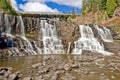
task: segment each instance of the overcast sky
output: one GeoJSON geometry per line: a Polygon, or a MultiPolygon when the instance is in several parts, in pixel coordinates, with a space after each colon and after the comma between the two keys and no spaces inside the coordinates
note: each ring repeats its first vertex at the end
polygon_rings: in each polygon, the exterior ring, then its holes
{"type": "Polygon", "coordinates": [[[67,13],[71,13],[73,7],[74,8],[75,8],[76,13],[80,13],[80,12],[82,5],[82,0],[11,0],[11,3],[13,7],[14,7],[16,11],[31,12],[58,12],[67,13]]]}

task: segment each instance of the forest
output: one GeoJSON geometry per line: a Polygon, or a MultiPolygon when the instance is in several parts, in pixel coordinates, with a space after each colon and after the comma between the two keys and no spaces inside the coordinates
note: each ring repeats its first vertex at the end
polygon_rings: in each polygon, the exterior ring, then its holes
{"type": "Polygon", "coordinates": [[[82,7],[82,12],[84,15],[92,11],[94,12],[98,11],[107,12],[108,17],[111,18],[112,17],[115,10],[119,5],[120,7],[120,0],[83,0],[82,4],[83,2],[82,7]]]}

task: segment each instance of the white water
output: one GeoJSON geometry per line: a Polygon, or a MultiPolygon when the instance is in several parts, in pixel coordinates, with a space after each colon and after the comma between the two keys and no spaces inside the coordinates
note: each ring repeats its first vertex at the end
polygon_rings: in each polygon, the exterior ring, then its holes
{"type": "Polygon", "coordinates": [[[3,20],[2,19],[3,15],[1,13],[0,16],[0,31],[3,31],[3,20]]]}
{"type": "MultiPolygon", "coordinates": [[[[6,35],[8,37],[14,38],[14,37],[11,33],[11,26],[9,18],[10,18],[10,15],[7,15],[5,14],[4,22],[5,20],[4,28],[4,32],[3,29],[3,25],[1,25],[1,27],[2,35],[6,35]]],[[[2,16],[1,17],[2,19],[2,16]]],[[[2,24],[3,24],[3,23],[2,22],[2,24]]]]}
{"type": "Polygon", "coordinates": [[[88,26],[81,25],[79,26],[80,30],[81,36],[75,43],[74,41],[75,47],[73,51],[74,54],[82,54],[82,50],[86,50],[94,52],[98,52],[104,55],[109,55],[113,53],[107,52],[104,50],[104,45],[97,40],[94,36],[92,29],[88,26]]]}
{"type": "Polygon", "coordinates": [[[17,36],[23,40],[25,43],[26,41],[26,46],[24,42],[23,44],[21,40],[19,40],[20,48],[24,49],[25,52],[35,55],[33,54],[37,54],[34,50],[32,45],[29,40],[25,37],[25,30],[23,29],[25,29],[23,21],[21,16],[18,16],[17,18],[18,22],[17,25],[17,29],[20,29],[20,33],[17,34],[16,36],[17,36]]]}
{"type": "Polygon", "coordinates": [[[38,54],[42,54],[42,50],[36,45],[36,41],[33,41],[33,44],[38,54]]]}
{"type": "Polygon", "coordinates": [[[55,24],[51,25],[53,24],[49,24],[46,20],[41,20],[41,25],[42,35],[42,39],[44,47],[43,52],[45,54],[60,54],[64,53],[63,47],[62,43],[60,39],[58,39],[57,35],[56,28],[55,24]]]}
{"type": "Polygon", "coordinates": [[[24,27],[25,29],[23,21],[21,16],[17,16],[17,23],[16,28],[19,29],[15,31],[18,31],[17,34],[23,36],[25,36],[25,32],[24,27]]]}
{"type": "Polygon", "coordinates": [[[11,25],[9,19],[9,15],[5,15],[5,33],[10,34],[11,34],[11,25]]]}
{"type": "Polygon", "coordinates": [[[113,40],[110,30],[105,27],[101,28],[98,27],[98,25],[95,25],[95,27],[98,31],[98,33],[105,42],[113,42],[113,40]]]}

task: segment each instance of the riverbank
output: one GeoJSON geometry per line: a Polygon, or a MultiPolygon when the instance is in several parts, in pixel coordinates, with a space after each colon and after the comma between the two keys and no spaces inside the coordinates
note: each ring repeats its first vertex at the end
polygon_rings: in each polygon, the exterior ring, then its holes
{"type": "MultiPolygon", "coordinates": [[[[16,80],[22,79],[23,80],[80,80],[78,79],[83,80],[83,79],[86,80],[105,80],[109,79],[110,80],[119,80],[120,78],[120,64],[119,66],[120,61],[119,56],[105,56],[98,54],[90,53],[88,54],[84,53],[86,54],[78,55],[45,55],[35,56],[19,57],[15,58],[15,57],[7,59],[2,59],[0,63],[1,67],[12,67],[13,71],[12,69],[11,74],[18,74],[17,76],[20,78],[16,80]],[[19,71],[19,74],[18,73],[19,71]]],[[[10,75],[7,77],[5,77],[3,78],[8,79],[10,75]]],[[[4,77],[0,75],[0,78],[2,78],[4,77]]],[[[14,80],[16,79],[12,79],[10,80],[14,80]]],[[[0,72],[1,74],[1,70],[0,72]]]]}

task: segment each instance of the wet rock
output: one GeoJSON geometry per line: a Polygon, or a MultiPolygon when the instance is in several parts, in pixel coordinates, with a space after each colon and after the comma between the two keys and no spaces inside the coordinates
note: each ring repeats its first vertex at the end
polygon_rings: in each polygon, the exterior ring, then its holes
{"type": "Polygon", "coordinates": [[[68,71],[72,69],[71,68],[69,64],[65,64],[64,66],[64,70],[68,71]]]}
{"type": "Polygon", "coordinates": [[[20,75],[21,72],[19,71],[15,72],[14,74],[10,74],[8,78],[8,80],[17,80],[21,78],[20,75]]]}
{"type": "Polygon", "coordinates": [[[71,67],[74,68],[79,68],[79,64],[76,62],[73,64],[71,64],[71,67]]]}
{"type": "Polygon", "coordinates": [[[76,77],[75,77],[68,73],[65,74],[65,75],[61,77],[61,80],[76,80],[76,77]]]}
{"type": "Polygon", "coordinates": [[[35,77],[35,80],[44,80],[42,76],[37,76],[39,77],[35,77]]]}
{"type": "Polygon", "coordinates": [[[42,66],[38,68],[38,73],[40,74],[49,72],[49,67],[46,67],[42,66]]]}
{"type": "Polygon", "coordinates": [[[0,77],[6,77],[6,78],[11,74],[11,70],[13,69],[10,68],[0,67],[0,77]]]}
{"type": "Polygon", "coordinates": [[[46,73],[43,77],[44,80],[50,80],[50,79],[53,74],[51,73],[47,74],[46,73]]]}
{"type": "Polygon", "coordinates": [[[107,76],[100,76],[100,79],[98,80],[111,80],[107,78],[107,76]]]}
{"type": "Polygon", "coordinates": [[[33,63],[32,68],[36,69],[34,68],[37,68],[43,64],[39,63],[36,63],[38,64],[34,64],[33,63]]]}
{"type": "Polygon", "coordinates": [[[64,68],[65,62],[61,63],[60,65],[58,65],[57,69],[59,70],[63,70],[64,68]]]}
{"type": "Polygon", "coordinates": [[[9,78],[7,79],[10,80],[18,80],[19,78],[17,74],[10,74],[9,78]]]}
{"type": "Polygon", "coordinates": [[[11,73],[11,71],[9,70],[5,73],[4,77],[8,77],[11,73]]]}
{"type": "Polygon", "coordinates": [[[57,72],[56,74],[55,72],[50,79],[51,80],[57,80],[58,76],[57,72]]]}
{"type": "Polygon", "coordinates": [[[31,77],[26,77],[22,80],[35,80],[31,77]]]}

